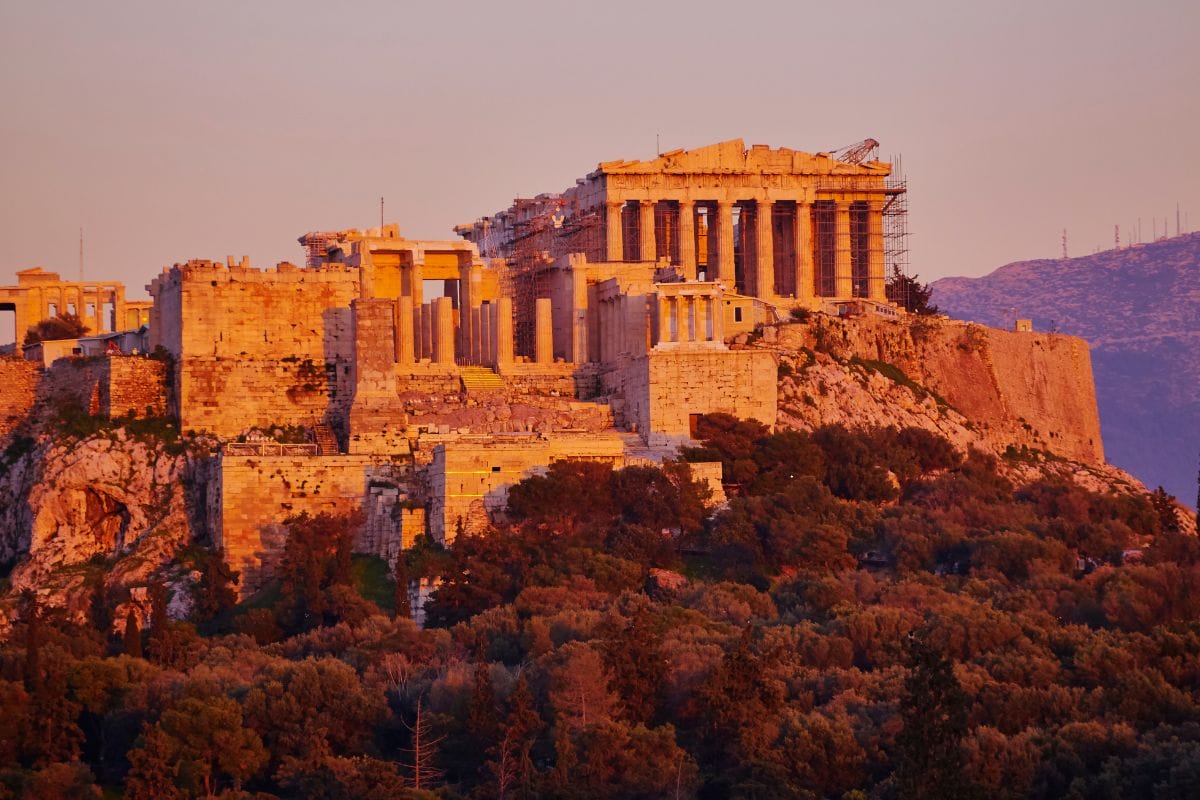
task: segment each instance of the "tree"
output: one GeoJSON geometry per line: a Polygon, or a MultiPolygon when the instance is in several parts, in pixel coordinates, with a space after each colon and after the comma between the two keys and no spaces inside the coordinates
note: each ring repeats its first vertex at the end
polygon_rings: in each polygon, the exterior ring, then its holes
{"type": "Polygon", "coordinates": [[[91,580],[90,591],[89,618],[92,624],[103,636],[106,641],[112,636],[114,622],[111,609],[108,602],[108,594],[103,573],[97,573],[91,580]]]}
{"type": "Polygon", "coordinates": [[[164,712],[156,727],[148,730],[139,747],[130,753],[131,769],[129,783],[132,790],[126,797],[147,798],[187,796],[163,790],[172,783],[193,796],[201,792],[207,797],[216,797],[223,783],[230,782],[235,789],[258,772],[267,761],[267,753],[258,735],[242,725],[242,709],[237,702],[225,696],[205,697],[188,697],[164,712]]]}
{"type": "Polygon", "coordinates": [[[151,603],[149,649],[150,658],[156,663],[169,666],[175,661],[175,644],[170,627],[168,612],[168,590],[163,583],[156,581],[150,585],[148,594],[151,603]]]}
{"type": "Polygon", "coordinates": [[[516,788],[528,793],[537,774],[530,754],[544,725],[535,707],[526,677],[521,674],[509,698],[509,711],[501,727],[498,743],[488,752],[491,756],[486,765],[492,775],[497,798],[503,800],[516,788]]]}
{"type": "Polygon", "coordinates": [[[394,615],[398,618],[411,618],[412,614],[410,591],[410,581],[406,554],[403,551],[397,555],[393,574],[394,582],[394,615]]]}
{"type": "Polygon", "coordinates": [[[134,609],[130,607],[126,616],[124,634],[124,653],[134,658],[143,658],[142,637],[137,615],[134,609]]]}
{"type": "Polygon", "coordinates": [[[1165,491],[1164,487],[1158,486],[1151,495],[1151,503],[1157,518],[1160,532],[1165,533],[1176,533],[1180,531],[1180,523],[1174,497],[1165,491]]]}
{"type": "Polygon", "coordinates": [[[944,655],[929,644],[923,635],[913,635],[907,645],[909,674],[905,681],[905,693],[901,700],[903,728],[896,738],[897,753],[894,777],[900,799],[956,800],[971,796],[970,787],[965,771],[966,764],[963,741],[967,733],[966,697],[953,671],[953,665],[944,655]]]}
{"type": "Polygon", "coordinates": [[[494,743],[500,726],[497,711],[495,691],[491,676],[491,668],[488,662],[481,660],[476,666],[474,672],[473,691],[468,710],[467,730],[480,742],[490,746],[494,743]]]}
{"type": "Polygon", "coordinates": [[[916,274],[911,277],[904,274],[898,265],[893,265],[891,275],[887,281],[885,288],[887,299],[891,302],[901,305],[908,312],[923,315],[933,315],[939,312],[938,307],[929,303],[932,292],[932,288],[927,284],[920,283],[916,274]]]}
{"type": "Polygon", "coordinates": [[[25,589],[21,595],[25,625],[25,659],[24,678],[26,690],[36,696],[41,680],[40,658],[41,644],[41,623],[36,595],[32,589],[25,589]]]}
{"type": "Polygon", "coordinates": [[[89,329],[76,314],[64,314],[51,318],[44,319],[28,328],[24,341],[25,346],[44,341],[52,340],[73,339],[85,336],[89,329]]]}
{"type": "Polygon", "coordinates": [[[438,746],[446,736],[435,737],[427,714],[423,712],[422,698],[418,697],[413,724],[402,723],[411,735],[411,746],[403,751],[409,754],[409,760],[403,764],[408,774],[409,784],[416,790],[431,788],[441,782],[444,776],[444,770],[438,768],[435,763],[439,752],[438,746]]]}
{"type": "Polygon", "coordinates": [[[232,609],[237,603],[238,596],[236,586],[239,581],[239,573],[231,569],[226,561],[223,549],[218,549],[206,558],[202,567],[202,577],[197,587],[197,595],[195,604],[196,618],[199,622],[209,622],[232,609]]]}

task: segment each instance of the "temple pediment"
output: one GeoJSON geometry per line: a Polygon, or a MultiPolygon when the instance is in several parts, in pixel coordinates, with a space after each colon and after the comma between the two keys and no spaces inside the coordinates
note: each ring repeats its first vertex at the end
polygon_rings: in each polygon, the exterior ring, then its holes
{"type": "Polygon", "coordinates": [[[622,160],[602,162],[598,165],[598,172],[605,174],[701,174],[705,173],[744,174],[887,175],[890,171],[890,165],[877,161],[855,164],[840,161],[824,153],[813,154],[787,148],[773,149],[765,145],[753,145],[748,149],[740,138],[689,150],[679,149],[667,152],[650,161],[622,160]]]}

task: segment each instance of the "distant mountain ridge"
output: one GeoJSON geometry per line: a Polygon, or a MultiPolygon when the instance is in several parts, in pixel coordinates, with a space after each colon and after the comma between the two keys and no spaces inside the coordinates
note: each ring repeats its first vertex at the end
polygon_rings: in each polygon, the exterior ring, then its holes
{"type": "Polygon", "coordinates": [[[1107,460],[1141,478],[1151,488],[1160,484],[1189,505],[1196,501],[1197,456],[1200,451],[1200,235],[1199,231],[1147,244],[1070,259],[1046,259],[1012,263],[980,278],[947,278],[934,282],[932,301],[951,316],[999,327],[1010,327],[1015,317],[1032,318],[1035,328],[1079,335],[1090,343],[1107,460]]]}

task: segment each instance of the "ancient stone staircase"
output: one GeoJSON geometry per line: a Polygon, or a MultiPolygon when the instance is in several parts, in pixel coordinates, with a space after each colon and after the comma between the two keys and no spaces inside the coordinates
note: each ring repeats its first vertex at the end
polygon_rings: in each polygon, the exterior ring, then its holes
{"type": "Polygon", "coordinates": [[[339,450],[336,438],[330,426],[324,423],[317,423],[313,427],[317,445],[318,455],[337,455],[339,450]]]}
{"type": "Polygon", "coordinates": [[[504,381],[494,370],[484,367],[460,367],[460,374],[461,381],[464,391],[468,394],[477,394],[503,391],[505,387],[504,381]]]}

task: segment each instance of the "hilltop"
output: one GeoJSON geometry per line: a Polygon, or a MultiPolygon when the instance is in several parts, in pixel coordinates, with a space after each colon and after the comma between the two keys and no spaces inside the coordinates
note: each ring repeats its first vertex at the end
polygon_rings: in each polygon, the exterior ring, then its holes
{"type": "Polygon", "coordinates": [[[946,278],[933,283],[933,301],[953,317],[1001,327],[1011,324],[1013,316],[1032,319],[1037,330],[1056,330],[1082,337],[1090,343],[1106,455],[1110,462],[1127,470],[1151,486],[1161,485],[1187,503],[1194,501],[1196,458],[1200,448],[1200,359],[1200,232],[1147,244],[1070,259],[1038,260],[1011,263],[981,278],[946,278]]]}

